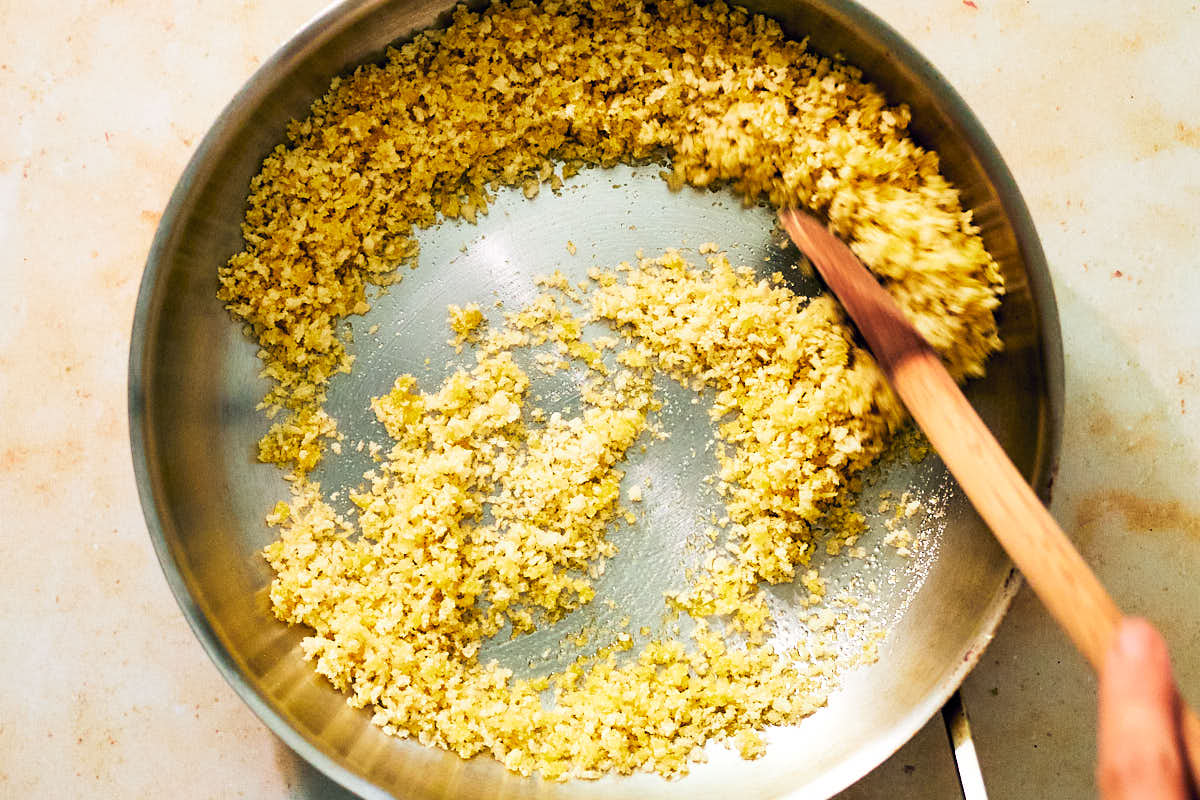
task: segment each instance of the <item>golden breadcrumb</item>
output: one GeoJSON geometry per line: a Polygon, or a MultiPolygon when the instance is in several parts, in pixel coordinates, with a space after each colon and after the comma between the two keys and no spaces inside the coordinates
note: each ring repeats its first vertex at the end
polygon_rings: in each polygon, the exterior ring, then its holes
{"type": "Polygon", "coordinates": [[[484,321],[484,317],[478,303],[470,303],[463,307],[452,304],[448,306],[448,324],[451,330],[462,340],[472,337],[484,321]]]}
{"type": "MultiPolygon", "coordinates": [[[[386,63],[365,65],[334,83],[265,161],[251,188],[243,230],[245,247],[220,270],[219,296],[260,342],[263,373],[276,384],[264,402],[295,411],[320,406],[330,377],[352,363],[337,332],[339,319],[368,311],[366,284],[398,280],[397,265],[418,259],[415,230],[448,218],[476,219],[502,184],[534,194],[541,182],[556,183],[588,164],[608,165],[666,155],[673,165],[666,175],[672,186],[726,184],[750,202],[806,206],[821,212],[885,284],[917,328],[942,354],[956,377],[979,375],[986,357],[1000,347],[994,317],[1002,279],[955,191],[938,172],[938,157],[907,138],[908,108],[888,106],[882,94],[852,66],[815,55],[783,34],[776,22],[718,2],[700,6],[689,0],[663,0],[653,8],[631,0],[514,0],[476,13],[459,6],[448,29],[427,31],[389,54],[386,63]]],[[[297,448],[288,445],[277,452],[284,459],[297,448]]]]}
{"type": "MultiPolygon", "coordinates": [[[[399,280],[398,266],[417,262],[416,230],[450,218],[475,221],[503,185],[534,195],[587,167],[668,157],[671,187],[725,185],[749,202],[805,206],[820,212],[881,280],[958,378],[981,374],[986,357],[1000,347],[994,316],[1003,282],[957,194],[938,172],[938,157],[907,138],[908,109],[889,105],[853,66],[814,55],[769,20],[719,2],[602,0],[512,0],[475,13],[459,6],[445,30],[432,30],[334,82],[268,158],[250,188],[242,249],[219,272],[219,297],[259,342],[269,414],[286,411],[259,444],[259,459],[291,469],[293,496],[268,515],[280,537],[264,551],[273,570],[271,605],[279,619],[311,628],[302,648],[317,669],[388,732],[469,756],[486,752],[515,772],[558,779],[640,771],[679,775],[715,740],[727,740],[747,759],[764,753],[763,728],[795,723],[821,706],[840,665],[835,648],[819,638],[782,652],[771,643],[774,626],[763,583],[797,582],[805,605],[855,606],[829,588],[810,562],[818,547],[857,555],[866,521],[850,507],[861,473],[878,458],[905,415],[869,355],[858,347],[834,299],[798,297],[783,283],[731,265],[714,242],[700,245],[708,263],[698,267],[674,252],[610,270],[592,268],[584,285],[557,273],[538,279],[543,293],[490,325],[478,304],[449,307],[447,321],[457,347],[471,347],[476,359],[429,388],[404,374],[371,407],[391,441],[367,445],[377,461],[345,518],[307,477],[339,434],[323,405],[330,378],[353,367],[341,321],[369,310],[366,286],[399,280]],[[622,491],[624,456],[665,436],[656,421],[660,375],[709,397],[716,430],[713,485],[725,515],[694,531],[709,553],[665,599],[665,611],[682,616],[657,638],[621,632],[592,655],[550,674],[522,679],[478,654],[489,636],[525,634],[593,601],[595,578],[617,553],[608,532],[637,518],[625,504],[643,502],[641,486],[622,491]],[[549,414],[530,393],[531,377],[524,366],[547,374],[582,366],[578,408],[549,414]],[[608,328],[601,336],[584,335],[591,322],[608,328]]],[[[848,613],[819,619],[818,631],[832,636],[860,628],[848,613]]],[[[918,510],[905,499],[888,528],[900,550],[912,545],[898,525],[918,510]]],[[[580,647],[602,636],[585,625],[566,639],[580,647]]],[[[877,634],[866,630],[861,658],[874,658],[877,634]]]]}
{"type": "MultiPolygon", "coordinates": [[[[393,442],[362,492],[351,495],[359,511],[354,521],[340,519],[312,483],[298,477],[292,503],[277,505],[269,519],[282,533],[265,553],[276,573],[270,597],[279,618],[312,627],[304,653],[357,706],[371,706],[384,729],[468,756],[487,751],[514,771],[554,778],[651,769],[669,776],[685,771],[707,741],[729,737],[744,757],[761,756],[765,745],[755,730],[796,721],[823,705],[833,654],[828,648],[781,654],[769,642],[773,621],[760,583],[798,579],[814,604],[827,592],[818,572],[806,566],[824,528],[834,529],[834,541],[854,541],[863,525],[844,503],[847,485],[883,448],[898,412],[870,359],[854,349],[828,298],[807,300],[715,254],[699,269],[674,252],[615,271],[596,270],[585,293],[552,275],[537,282],[547,288],[476,345],[476,365],[453,373],[428,394],[407,374],[371,406],[393,442]],[[606,535],[622,516],[620,463],[659,409],[654,375],[665,374],[696,391],[714,389],[720,446],[716,459],[729,541],[720,555],[713,551],[685,587],[666,596],[666,608],[689,615],[696,629],[638,644],[627,633],[561,672],[526,681],[477,658],[484,640],[507,629],[514,636],[551,622],[594,598],[593,578],[616,551],[606,535]],[[533,404],[517,352],[538,347],[569,347],[569,358],[589,368],[577,414],[547,413],[533,404]],[[597,336],[614,361],[610,367],[583,331],[588,321],[604,322],[625,341],[597,336]]],[[[598,634],[585,626],[565,641],[581,647],[598,634]]],[[[640,503],[643,485],[634,484],[624,496],[640,503]]]]}

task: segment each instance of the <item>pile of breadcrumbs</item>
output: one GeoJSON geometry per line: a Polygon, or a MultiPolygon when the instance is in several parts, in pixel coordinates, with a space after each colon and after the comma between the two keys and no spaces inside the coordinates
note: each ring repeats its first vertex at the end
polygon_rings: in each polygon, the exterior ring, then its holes
{"type": "Polygon", "coordinates": [[[994,317],[1002,281],[955,192],[938,173],[937,156],[905,138],[908,109],[893,107],[850,66],[812,55],[769,20],[720,3],[518,0],[476,14],[459,7],[448,30],[430,31],[333,85],[264,164],[252,187],[244,226],[245,248],[220,271],[220,297],[260,344],[264,371],[275,383],[263,406],[287,412],[260,444],[260,458],[290,468],[295,495],[269,517],[282,533],[266,554],[277,575],[270,595],[278,617],[313,629],[304,649],[317,668],[388,731],[468,756],[487,751],[514,771],[552,778],[645,770],[677,775],[714,739],[732,739],[747,758],[761,754],[763,727],[796,722],[822,704],[827,653],[772,648],[770,617],[760,583],[800,580],[816,603],[824,588],[808,564],[822,528],[834,527],[851,543],[864,521],[846,508],[860,472],[877,458],[904,416],[868,355],[856,346],[834,300],[799,298],[778,278],[760,281],[715,254],[700,268],[674,254],[592,274],[584,287],[549,275],[537,300],[492,326],[478,306],[450,307],[447,325],[476,361],[426,392],[407,374],[372,405],[392,441],[354,499],[357,515],[341,519],[306,475],[319,461],[337,425],[322,409],[327,382],[352,364],[338,331],[343,317],[368,311],[365,286],[398,279],[397,266],[418,259],[414,230],[454,216],[474,220],[501,186],[521,186],[529,196],[586,166],[667,157],[672,185],[727,185],[750,201],[817,209],[884,283],[958,378],[976,375],[999,344],[994,317]],[[621,464],[629,448],[652,437],[657,374],[715,394],[717,488],[725,501],[727,542],[666,604],[695,622],[685,636],[618,636],[598,654],[542,679],[524,680],[477,658],[482,641],[500,632],[525,633],[593,600],[595,565],[617,554],[605,534],[631,511],[622,503],[621,464]],[[546,414],[529,395],[530,377],[516,354],[533,347],[536,367],[549,372],[577,362],[590,374],[577,415],[546,414]],[[607,325],[606,337],[585,337],[589,322],[607,325]]]}

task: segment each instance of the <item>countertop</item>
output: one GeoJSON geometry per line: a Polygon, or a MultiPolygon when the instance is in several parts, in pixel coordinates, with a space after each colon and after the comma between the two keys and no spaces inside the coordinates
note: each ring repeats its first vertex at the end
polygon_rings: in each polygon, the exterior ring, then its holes
{"type": "MultiPolygon", "coordinates": [[[[190,632],[158,568],[138,503],[130,462],[126,409],[126,358],[138,281],[160,213],[193,148],[215,116],[253,70],[324,4],[319,0],[66,3],[0,3],[0,393],[0,632],[0,673],[9,676],[0,699],[0,797],[23,797],[329,798],[347,796],[281,745],[222,680],[190,632]]],[[[1200,703],[1200,311],[1200,6],[1190,2],[978,0],[873,0],[867,3],[935,63],[980,117],[1016,176],[1043,239],[1060,308],[1066,358],[1066,433],[1052,509],[1122,606],[1155,620],[1168,635],[1184,693],[1200,703]]],[[[1094,680],[1029,592],[1024,589],[963,691],[991,797],[1093,797],[1094,680]]],[[[952,797],[957,790],[944,734],[937,719],[885,765],[846,793],[846,797],[952,797]]]]}

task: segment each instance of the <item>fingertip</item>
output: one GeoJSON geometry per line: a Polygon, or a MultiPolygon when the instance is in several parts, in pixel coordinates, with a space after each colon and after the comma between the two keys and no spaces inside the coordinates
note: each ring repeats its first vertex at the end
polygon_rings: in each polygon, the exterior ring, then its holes
{"type": "Polygon", "coordinates": [[[1126,618],[1121,621],[1114,636],[1099,682],[1101,721],[1105,722],[1105,717],[1128,717],[1136,711],[1142,711],[1164,723],[1168,721],[1175,694],[1170,658],[1166,643],[1159,631],[1144,618],[1126,618]]]}
{"type": "Polygon", "coordinates": [[[1110,658],[1115,657],[1124,661],[1131,660],[1144,663],[1169,663],[1169,656],[1165,641],[1155,626],[1143,617],[1127,617],[1119,624],[1111,650],[1110,658]]]}
{"type": "Polygon", "coordinates": [[[1134,798],[1183,798],[1184,774],[1177,738],[1176,695],[1166,641],[1154,626],[1143,618],[1126,618],[1121,621],[1113,637],[1099,683],[1098,778],[1104,800],[1128,800],[1134,798]]]}

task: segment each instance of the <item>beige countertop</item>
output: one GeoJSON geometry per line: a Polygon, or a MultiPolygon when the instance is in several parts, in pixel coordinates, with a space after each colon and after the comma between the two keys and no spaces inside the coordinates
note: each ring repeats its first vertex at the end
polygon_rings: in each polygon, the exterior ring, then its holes
{"type": "MultiPolygon", "coordinates": [[[[0,797],[343,797],[343,793],[290,753],[227,687],[190,632],[158,568],[138,503],[129,456],[125,392],[130,323],[144,259],[162,209],[189,155],[213,118],[257,65],[324,4],[319,0],[214,1],[201,5],[126,2],[0,4],[0,407],[0,632],[0,673],[8,677],[0,702],[0,797]]],[[[1153,3],[1005,0],[876,0],[866,3],[923,51],[960,91],[990,132],[1024,192],[1046,249],[1062,316],[1068,398],[1063,453],[1052,509],[1122,605],[1149,616],[1169,634],[1185,694],[1200,703],[1200,313],[1200,6],[1187,0],[1153,3]]],[[[1032,597],[1024,590],[964,690],[989,788],[995,797],[1092,797],[1094,681],[1032,597]]],[[[954,778],[943,733],[934,723],[847,797],[953,797],[954,778]]]]}

